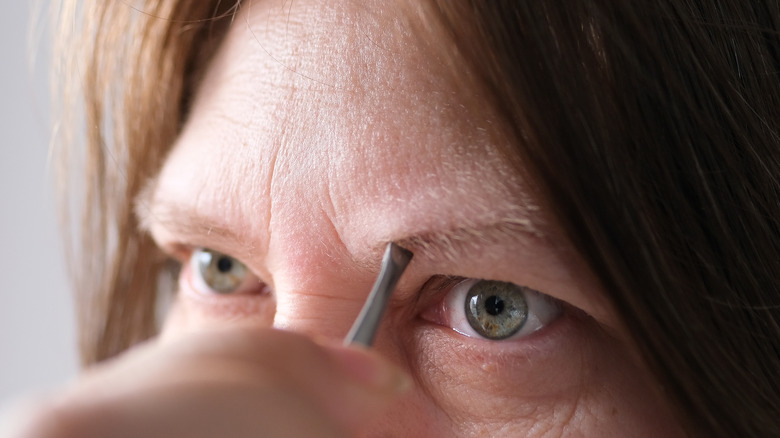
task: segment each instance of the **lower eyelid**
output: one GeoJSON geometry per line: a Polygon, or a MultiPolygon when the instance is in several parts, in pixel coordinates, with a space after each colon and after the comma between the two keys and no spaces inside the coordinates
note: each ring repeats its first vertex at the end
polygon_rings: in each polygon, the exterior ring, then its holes
{"type": "Polygon", "coordinates": [[[512,400],[525,399],[537,403],[541,400],[547,400],[553,395],[570,392],[575,387],[581,387],[583,373],[587,373],[587,366],[594,361],[595,345],[599,345],[599,336],[592,323],[580,318],[575,314],[566,313],[543,329],[524,338],[522,342],[490,341],[468,337],[423,320],[412,326],[415,333],[409,337],[415,342],[409,345],[410,355],[415,355],[422,381],[441,390],[442,385],[447,385],[454,391],[462,392],[469,389],[483,393],[490,393],[493,397],[503,394],[512,400]]]}
{"type": "Polygon", "coordinates": [[[415,328],[416,334],[411,337],[417,341],[412,345],[421,367],[419,372],[425,374],[424,380],[434,380],[437,387],[447,385],[461,393],[470,389],[479,392],[488,392],[493,397],[503,394],[514,400],[546,398],[560,392],[561,388],[579,381],[575,378],[581,367],[577,362],[582,356],[580,350],[584,340],[591,334],[573,319],[561,318],[542,331],[529,336],[520,342],[492,341],[464,336],[452,330],[444,330],[439,326],[422,322],[415,328]]]}
{"type": "Polygon", "coordinates": [[[578,333],[590,319],[589,317],[582,318],[578,311],[571,312],[564,308],[556,319],[538,330],[518,339],[491,340],[475,336],[467,336],[447,326],[422,316],[418,319],[419,323],[417,329],[430,332],[420,338],[426,339],[434,337],[440,341],[447,343],[446,350],[458,350],[460,355],[472,354],[481,360],[488,361],[498,358],[517,360],[524,358],[535,360],[546,355],[553,354],[560,349],[562,344],[571,342],[571,337],[580,337],[578,333]]]}
{"type": "Polygon", "coordinates": [[[246,294],[226,295],[206,294],[196,291],[191,282],[191,271],[186,265],[180,274],[178,282],[179,286],[178,292],[179,300],[185,309],[194,320],[206,319],[216,321],[238,318],[242,319],[248,318],[272,321],[275,307],[275,302],[272,294],[246,294]]]}

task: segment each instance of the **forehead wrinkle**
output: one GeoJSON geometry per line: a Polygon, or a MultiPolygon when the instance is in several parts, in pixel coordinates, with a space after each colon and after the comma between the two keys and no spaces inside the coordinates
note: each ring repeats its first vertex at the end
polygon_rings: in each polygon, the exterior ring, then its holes
{"type": "MultiPolygon", "coordinates": [[[[349,139],[357,139],[357,134],[339,136],[343,132],[338,130],[358,129],[345,127],[343,114],[334,109],[350,110],[355,112],[354,120],[362,122],[362,126],[367,127],[370,131],[382,123],[376,123],[382,120],[388,123],[386,114],[393,112],[372,101],[345,102],[332,98],[334,96],[343,96],[345,100],[354,94],[340,93],[330,87],[326,89],[315,83],[313,87],[308,74],[301,73],[321,72],[324,67],[317,63],[317,70],[312,70],[304,65],[298,70],[282,69],[281,77],[289,79],[293,77],[293,83],[281,81],[282,87],[287,86],[283,107],[269,108],[274,118],[270,123],[262,124],[271,132],[267,133],[281,149],[290,151],[295,148],[287,148],[291,144],[300,146],[307,144],[307,137],[301,133],[302,127],[312,125],[304,122],[313,120],[318,121],[318,126],[336,126],[336,131],[316,130],[316,140],[322,142],[336,138],[349,139]],[[331,97],[331,100],[306,101],[302,97],[313,98],[316,91],[316,97],[331,97]],[[329,123],[338,121],[342,123],[329,123]],[[270,124],[273,128],[269,129],[270,124]]],[[[473,139],[468,138],[462,130],[454,128],[462,125],[463,117],[474,115],[455,103],[449,102],[449,94],[438,90],[442,85],[436,80],[437,76],[431,74],[413,83],[414,87],[408,89],[416,93],[406,93],[416,99],[435,96],[437,117],[430,117],[431,114],[420,114],[419,120],[426,120],[425,126],[431,128],[431,119],[438,121],[433,129],[427,129],[417,133],[421,137],[426,134],[430,138],[423,137],[419,142],[430,155],[432,149],[437,150],[433,145],[446,144],[450,147],[440,152],[461,157],[464,162],[470,163],[472,168],[467,169],[470,175],[481,175],[487,173],[497,180],[496,185],[505,184],[518,176],[514,175],[503,175],[504,167],[500,166],[496,169],[488,164],[495,160],[486,160],[484,156],[474,154],[486,152],[483,146],[486,142],[481,133],[487,131],[486,127],[479,124],[475,127],[480,133],[473,139]],[[421,81],[422,85],[416,84],[421,81]]],[[[520,214],[515,218],[507,218],[501,221],[497,216],[491,216],[490,220],[496,222],[492,225],[495,229],[487,233],[486,227],[480,227],[473,224],[459,225],[457,220],[447,224],[440,223],[439,228],[445,231],[436,230],[430,223],[423,233],[403,233],[403,225],[397,229],[401,233],[387,233],[384,237],[391,237],[395,234],[403,236],[401,240],[408,240],[407,246],[416,247],[417,252],[439,258],[452,259],[457,255],[458,249],[467,250],[476,247],[478,243],[493,243],[504,240],[509,236],[518,241],[517,234],[525,232],[532,234],[534,230],[526,216],[520,214]]],[[[449,199],[459,194],[474,196],[471,191],[460,193],[461,185],[450,185],[442,183],[436,185],[438,190],[434,191],[427,196],[422,196],[412,205],[408,205],[408,210],[433,210],[428,202],[432,199],[445,197],[449,199]]],[[[388,240],[376,239],[363,240],[363,246],[367,243],[369,248],[364,247],[367,251],[347,251],[354,256],[353,262],[372,264],[381,259],[381,255],[388,240]],[[371,246],[372,240],[375,245],[371,246]]],[[[392,144],[403,143],[405,137],[409,137],[408,131],[415,127],[406,125],[402,126],[389,125],[385,130],[374,129],[373,135],[390,135],[391,138],[376,142],[379,144],[392,144]],[[393,138],[394,134],[402,138],[393,138]],[[405,133],[404,137],[396,133],[405,133]]],[[[450,160],[439,161],[435,155],[431,162],[443,163],[440,173],[464,171],[450,160]]],[[[269,186],[279,186],[280,179],[293,177],[281,172],[275,172],[272,169],[269,186]]],[[[432,108],[417,100],[405,103],[407,108],[432,108]]],[[[220,230],[218,226],[201,227],[197,234],[214,233],[220,230]]],[[[343,72],[350,64],[342,65],[333,61],[335,65],[326,64],[336,72],[343,72]]],[[[373,152],[378,153],[376,148],[367,148],[362,150],[363,158],[382,158],[384,154],[378,157],[366,156],[373,152]]],[[[376,78],[365,83],[378,90],[388,90],[379,86],[376,78]]],[[[494,210],[494,205],[493,201],[484,200],[482,207],[486,210],[494,210]]],[[[439,222],[448,222],[452,217],[447,213],[443,213],[439,222]]],[[[474,184],[469,187],[485,187],[492,188],[490,184],[474,184]]],[[[253,55],[266,60],[266,51],[260,51],[263,53],[253,55]]],[[[272,53],[286,53],[280,48],[272,48],[272,53]]],[[[305,176],[313,178],[314,172],[301,172],[305,176]]],[[[242,119],[232,120],[236,126],[240,127],[242,119]]],[[[279,84],[266,78],[271,83],[275,83],[274,88],[279,92],[279,84]]],[[[279,66],[281,59],[274,59],[274,65],[279,66]]],[[[426,181],[433,184],[437,177],[426,181]]],[[[236,51],[236,55],[244,55],[247,53],[236,51]]],[[[399,69],[409,67],[405,64],[397,67],[399,69]]],[[[489,153],[495,153],[492,148],[486,148],[489,153]]],[[[300,60],[301,53],[295,52],[300,56],[293,59],[300,60]]],[[[482,217],[483,223],[488,222],[487,218],[482,217]]],[[[231,82],[237,82],[237,78],[233,77],[231,82]]],[[[485,197],[476,195],[476,200],[485,197]]],[[[384,101],[399,103],[390,99],[384,101]]],[[[254,38],[248,41],[252,45],[254,38]]],[[[371,171],[373,167],[368,167],[367,171],[371,171]]],[[[460,220],[468,221],[469,217],[460,220]]],[[[342,237],[337,231],[336,236],[342,237]]],[[[299,67],[294,62],[292,66],[299,67]]],[[[270,207],[269,214],[274,209],[270,207]]],[[[407,83],[405,87],[412,87],[407,83]]],[[[269,227],[268,234],[272,234],[269,227]]],[[[252,108],[257,111],[257,106],[252,108]]],[[[357,249],[355,244],[352,248],[357,249]]],[[[475,219],[473,214],[471,219],[475,219]]]]}

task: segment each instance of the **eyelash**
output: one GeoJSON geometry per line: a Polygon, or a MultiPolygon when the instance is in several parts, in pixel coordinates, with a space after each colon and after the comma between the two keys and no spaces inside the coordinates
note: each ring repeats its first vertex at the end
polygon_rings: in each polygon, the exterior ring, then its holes
{"type": "MultiPolygon", "coordinates": [[[[529,336],[558,319],[563,311],[563,303],[537,291],[509,283],[452,276],[435,275],[425,282],[417,295],[417,308],[423,310],[417,314],[423,320],[452,330],[466,337],[492,341],[508,341],[529,336]],[[465,304],[464,298],[469,299],[469,305],[465,304]],[[493,295],[485,295],[486,290],[493,295]],[[472,294],[472,288],[478,291],[472,294]]],[[[270,287],[265,284],[239,260],[223,253],[205,248],[195,248],[187,251],[188,256],[183,258],[180,279],[182,286],[195,294],[196,298],[208,300],[214,307],[233,305],[259,295],[270,295],[270,287]],[[246,278],[234,279],[233,270],[246,278]],[[208,274],[210,279],[203,278],[208,274]]]]}
{"type": "Polygon", "coordinates": [[[269,287],[255,274],[236,258],[220,252],[206,248],[194,248],[189,251],[189,255],[182,264],[181,280],[184,280],[192,291],[203,296],[220,297],[233,297],[269,294],[269,287]],[[208,283],[223,283],[223,289],[216,288],[208,283]],[[211,268],[216,268],[218,272],[203,272],[211,268]],[[237,282],[236,287],[231,287],[230,281],[237,282]],[[242,274],[245,278],[237,279],[233,277],[242,274]],[[222,275],[228,278],[214,278],[222,275]],[[239,270],[235,274],[230,271],[239,270]],[[205,278],[208,273],[209,278],[205,278]]]}
{"type": "Polygon", "coordinates": [[[530,336],[555,322],[563,315],[567,306],[562,302],[535,290],[510,283],[459,277],[433,277],[423,288],[427,297],[424,301],[420,318],[425,321],[450,329],[466,337],[490,341],[510,341],[530,336]],[[471,310],[482,314],[469,318],[469,307],[464,300],[479,284],[485,293],[485,285],[492,286],[491,291],[503,289],[503,293],[494,294],[491,298],[499,295],[500,309],[495,313],[488,312],[487,300],[476,299],[479,294],[475,294],[469,304],[481,303],[471,310]],[[520,320],[516,319],[520,314],[511,314],[511,302],[521,303],[525,312],[520,320]]]}

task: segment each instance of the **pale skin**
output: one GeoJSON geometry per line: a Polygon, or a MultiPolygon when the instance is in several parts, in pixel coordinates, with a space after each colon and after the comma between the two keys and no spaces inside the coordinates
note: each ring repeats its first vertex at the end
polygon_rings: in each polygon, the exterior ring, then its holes
{"type": "Polygon", "coordinates": [[[207,69],[188,121],[162,171],[139,202],[139,214],[161,248],[183,262],[179,290],[160,339],[86,374],[81,380],[37,408],[20,436],[379,436],[668,437],[682,435],[679,426],[613,312],[600,297],[598,284],[562,237],[522,177],[501,152],[501,128],[488,107],[475,108],[436,54],[445,45],[419,41],[393,3],[270,1],[248,2],[234,21],[225,42],[207,69]],[[525,286],[553,299],[528,310],[540,317],[536,330],[503,340],[485,340],[464,326],[453,282],[438,281],[444,276],[494,280],[525,286]],[[377,273],[382,250],[389,240],[403,243],[416,254],[390,304],[372,353],[336,348],[354,320],[377,273]],[[189,259],[204,247],[221,252],[246,265],[249,272],[236,290],[222,295],[210,291],[189,259]]]}

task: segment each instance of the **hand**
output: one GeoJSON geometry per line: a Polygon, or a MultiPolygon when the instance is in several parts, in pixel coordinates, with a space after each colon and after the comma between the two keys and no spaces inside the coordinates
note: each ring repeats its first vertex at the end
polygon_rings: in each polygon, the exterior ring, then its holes
{"type": "Polygon", "coordinates": [[[395,397],[411,386],[410,379],[393,366],[371,352],[342,347],[324,347],[301,335],[276,330],[233,327],[218,331],[186,334],[175,339],[151,341],[90,370],[72,386],[45,400],[34,403],[14,420],[18,422],[6,438],[179,437],[252,437],[307,436],[330,437],[350,436],[356,434],[389,405],[395,397]]]}

